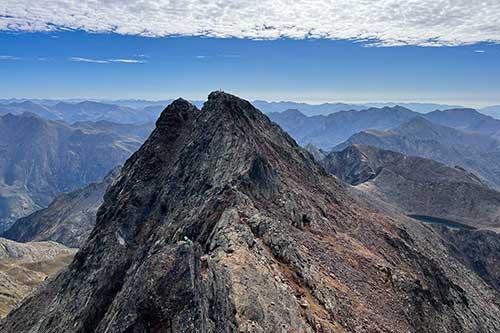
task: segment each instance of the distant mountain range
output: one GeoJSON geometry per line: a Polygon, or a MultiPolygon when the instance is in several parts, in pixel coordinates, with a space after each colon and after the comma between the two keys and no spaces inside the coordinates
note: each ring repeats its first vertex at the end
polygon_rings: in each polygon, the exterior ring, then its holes
{"type": "Polygon", "coordinates": [[[106,190],[120,174],[120,167],[117,167],[107,175],[103,181],[98,183],[93,183],[81,189],[59,195],[48,207],[37,211],[30,215],[16,221],[2,236],[9,239],[21,242],[42,241],[54,241],[72,248],[77,248],[82,245],[92,230],[95,224],[97,211],[103,202],[103,197],[106,190]]]}
{"type": "Polygon", "coordinates": [[[393,107],[373,108],[358,111],[342,111],[325,116],[321,115],[309,117],[294,108],[284,112],[267,114],[270,118],[291,134],[300,144],[305,146],[310,143],[319,148],[328,150],[339,144],[358,132],[369,129],[374,130],[386,130],[394,128],[416,117],[422,117],[435,123],[473,133],[478,133],[500,138],[500,120],[483,114],[473,109],[454,109],[442,111],[435,111],[425,114],[421,114],[400,106],[393,107]]]}
{"type": "Polygon", "coordinates": [[[493,117],[497,119],[500,119],[500,105],[494,105],[496,106],[491,106],[480,109],[480,112],[493,117]]]}
{"type": "Polygon", "coordinates": [[[21,103],[0,104],[0,115],[9,113],[14,114],[20,114],[28,112],[50,120],[60,120],[71,123],[86,121],[106,121],[127,124],[132,124],[154,122],[164,107],[162,106],[151,106],[144,109],[138,110],[125,106],[87,101],[76,103],[61,102],[51,105],[42,105],[34,103],[30,101],[20,102],[21,103]]]}
{"type": "Polygon", "coordinates": [[[18,115],[8,114],[0,117],[0,188],[0,232],[10,226],[14,221],[50,204],[53,199],[62,192],[69,192],[87,185],[92,182],[101,181],[110,170],[124,162],[145,140],[152,128],[152,123],[141,125],[128,125],[105,122],[93,123],[89,122],[71,125],[61,121],[48,120],[29,113],[18,115]]]}
{"type": "MultiPolygon", "coordinates": [[[[371,108],[379,108],[400,106],[419,113],[427,113],[438,110],[460,109],[464,106],[447,104],[429,103],[382,102],[370,103],[331,103],[313,104],[287,101],[273,102],[257,100],[252,102],[258,109],[265,113],[282,112],[289,109],[296,109],[308,116],[325,115],[342,111],[358,111],[371,108]]],[[[33,108],[30,110],[24,107],[24,111],[36,113],[36,109],[42,107],[49,110],[53,107],[58,104],[65,106],[68,104],[82,104],[93,105],[100,109],[104,107],[99,106],[99,104],[103,104],[107,106],[111,105],[124,108],[123,112],[127,114],[132,110],[136,111],[141,111],[145,109],[156,110],[152,115],[157,117],[162,110],[174,100],[168,99],[155,101],[136,99],[106,100],[102,99],[68,99],[64,100],[46,99],[0,99],[0,110],[9,105],[14,108],[27,102],[31,103],[33,108]],[[33,104],[39,105],[36,108],[33,104]]],[[[500,118],[500,106],[490,106],[478,110],[481,112],[496,118],[500,118]]],[[[191,103],[200,108],[203,106],[204,101],[192,100],[191,103]]],[[[123,114],[122,118],[132,121],[136,118],[143,119],[141,116],[132,116],[130,120],[123,114]]],[[[116,122],[120,119],[107,119],[116,122]]],[[[79,119],[82,120],[97,120],[95,119],[79,119]]],[[[58,119],[67,119],[63,117],[58,119]]]]}
{"type": "Polygon", "coordinates": [[[413,118],[419,114],[408,109],[399,106],[397,107],[371,108],[359,111],[343,111],[324,116],[323,115],[308,117],[296,109],[292,109],[279,113],[272,113],[268,114],[271,120],[277,123],[297,140],[302,146],[310,143],[317,147],[324,149],[330,149],[344,141],[352,135],[365,129],[376,129],[383,130],[392,128],[413,118]]]}
{"type": "Polygon", "coordinates": [[[428,158],[452,166],[458,165],[480,176],[494,187],[500,187],[500,141],[488,135],[467,132],[436,124],[421,117],[416,117],[394,129],[385,131],[371,130],[362,131],[352,136],[348,140],[333,149],[339,151],[356,144],[363,144],[397,152],[407,155],[428,158]]]}
{"type": "Polygon", "coordinates": [[[395,152],[364,145],[352,145],[341,151],[331,153],[323,159],[323,163],[328,170],[343,180],[361,190],[375,196],[379,199],[392,205],[411,215],[425,216],[444,219],[465,224],[474,228],[488,228],[500,230],[500,193],[491,189],[476,176],[459,167],[450,167],[432,160],[418,157],[408,156],[395,152]]]}

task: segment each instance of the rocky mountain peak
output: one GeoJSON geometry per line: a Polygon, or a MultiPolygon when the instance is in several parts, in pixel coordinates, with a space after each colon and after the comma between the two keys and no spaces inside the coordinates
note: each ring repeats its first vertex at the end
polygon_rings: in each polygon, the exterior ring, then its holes
{"type": "Polygon", "coordinates": [[[413,225],[405,226],[389,218],[367,211],[350,198],[344,188],[286,134],[248,102],[223,92],[213,92],[200,112],[184,100],[177,100],[165,110],[148,140],[126,163],[118,179],[108,190],[97,216],[96,226],[68,269],[42,288],[0,324],[2,332],[30,331],[35,332],[257,332],[282,331],[318,332],[357,331],[449,331],[457,327],[469,331],[485,331],[499,325],[500,311],[497,307],[485,309],[488,301],[497,296],[477,277],[473,276],[449,256],[428,228],[413,225]]]}

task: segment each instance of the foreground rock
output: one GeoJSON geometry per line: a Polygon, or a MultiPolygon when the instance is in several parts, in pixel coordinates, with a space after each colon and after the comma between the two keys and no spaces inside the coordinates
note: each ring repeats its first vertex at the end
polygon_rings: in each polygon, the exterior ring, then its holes
{"type": "Polygon", "coordinates": [[[19,242],[40,241],[54,241],[72,248],[78,248],[83,244],[92,230],[95,224],[97,211],[103,202],[103,197],[106,190],[118,176],[120,172],[120,167],[117,167],[104,178],[103,182],[97,183],[93,183],[82,189],[69,193],[60,195],[49,206],[15,222],[13,226],[2,235],[5,237],[19,242]]]}
{"type": "Polygon", "coordinates": [[[70,263],[76,250],[70,249],[57,243],[51,242],[29,243],[23,244],[0,238],[0,318],[4,316],[48,277],[54,274],[70,263]]]}
{"type": "Polygon", "coordinates": [[[126,163],[118,180],[108,191],[98,213],[96,227],[69,267],[0,323],[1,332],[341,332],[497,332],[500,328],[499,294],[463,263],[452,256],[432,229],[403,218],[399,221],[361,208],[347,193],[344,188],[286,134],[246,101],[221,92],[212,93],[201,111],[184,100],[177,100],[163,112],[151,137],[126,163]]]}
{"type": "Polygon", "coordinates": [[[408,156],[402,154],[365,145],[353,145],[339,152],[332,152],[323,161],[325,168],[341,179],[374,196],[381,200],[397,207],[408,214],[428,216],[459,222],[475,228],[481,228],[500,229],[500,193],[491,189],[476,176],[458,167],[453,168],[431,160],[423,158],[408,156]]]}

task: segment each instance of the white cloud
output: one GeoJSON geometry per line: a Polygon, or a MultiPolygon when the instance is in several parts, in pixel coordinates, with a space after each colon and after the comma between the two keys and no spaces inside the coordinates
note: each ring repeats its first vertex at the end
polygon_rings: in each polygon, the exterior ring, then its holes
{"type": "Polygon", "coordinates": [[[145,60],[129,59],[110,59],[107,61],[111,62],[120,63],[146,63],[146,61],[145,60]]]}
{"type": "Polygon", "coordinates": [[[475,53],[484,53],[487,51],[483,50],[474,50],[475,53]]]}
{"type": "Polygon", "coordinates": [[[97,63],[98,64],[107,64],[110,62],[106,60],[93,59],[89,58],[76,57],[72,57],[68,59],[71,61],[76,62],[97,63]]]}
{"type": "Polygon", "coordinates": [[[374,46],[420,45],[425,46],[460,45],[482,42],[500,43],[500,1],[496,0],[283,0],[110,0],[103,1],[89,0],[1,0],[0,5],[0,30],[21,31],[52,31],[62,29],[81,29],[91,32],[110,32],[157,37],[161,36],[184,35],[262,39],[271,39],[283,37],[303,38],[351,39],[367,41],[374,46]]]}
{"type": "Polygon", "coordinates": [[[96,59],[90,58],[74,57],[67,59],[74,62],[80,62],[93,63],[100,64],[121,63],[126,63],[131,64],[142,63],[146,63],[146,61],[144,60],[130,59],[96,59]]]}
{"type": "Polygon", "coordinates": [[[8,55],[0,55],[0,61],[5,60],[3,61],[15,60],[19,60],[19,58],[14,56],[8,55]]]}

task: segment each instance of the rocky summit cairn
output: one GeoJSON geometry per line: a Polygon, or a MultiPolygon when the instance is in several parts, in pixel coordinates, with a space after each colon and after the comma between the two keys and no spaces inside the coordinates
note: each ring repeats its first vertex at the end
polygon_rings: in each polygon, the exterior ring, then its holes
{"type": "Polygon", "coordinates": [[[499,295],[476,275],[450,255],[432,230],[403,218],[399,221],[360,208],[333,176],[328,175],[305,150],[248,102],[223,92],[213,92],[201,111],[183,99],[176,100],[162,113],[150,138],[126,163],[119,178],[107,192],[98,213],[96,226],[68,269],[40,289],[0,324],[1,332],[494,332],[500,330],[499,295]]]}

